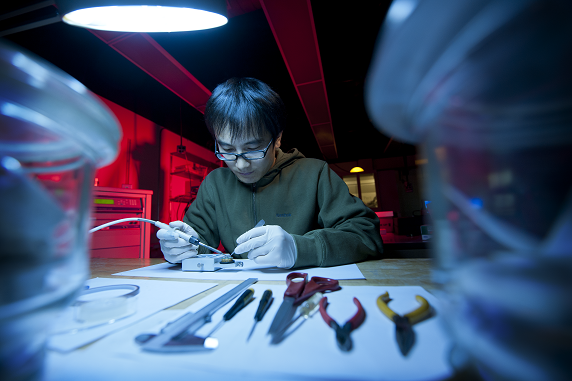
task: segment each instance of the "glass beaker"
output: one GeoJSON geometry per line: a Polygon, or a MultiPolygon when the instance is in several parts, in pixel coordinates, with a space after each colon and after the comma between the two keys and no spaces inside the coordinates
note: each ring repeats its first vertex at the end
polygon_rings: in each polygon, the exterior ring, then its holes
{"type": "Polygon", "coordinates": [[[442,0],[413,1],[395,0],[392,6],[409,4],[408,13],[388,11],[389,28],[384,31],[368,79],[368,111],[379,127],[396,138],[419,144],[429,163],[426,168],[434,225],[435,259],[434,280],[442,286],[443,317],[456,343],[457,351],[466,354],[483,378],[495,380],[568,380],[572,371],[572,298],[568,295],[572,289],[572,110],[572,4],[556,0],[495,1],[485,0],[467,0],[462,2],[442,0]]]}
{"type": "Polygon", "coordinates": [[[50,64],[12,45],[0,41],[0,380],[38,379],[41,375],[47,333],[55,315],[75,299],[89,273],[87,246],[92,188],[96,168],[107,164],[115,159],[121,133],[117,121],[103,104],[80,83],[50,64]]]}

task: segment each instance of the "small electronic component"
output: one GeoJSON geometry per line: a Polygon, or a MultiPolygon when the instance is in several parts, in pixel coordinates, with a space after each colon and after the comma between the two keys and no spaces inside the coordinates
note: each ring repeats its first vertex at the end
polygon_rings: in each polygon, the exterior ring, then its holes
{"type": "Polygon", "coordinates": [[[205,271],[210,272],[219,270],[223,268],[232,268],[243,267],[243,261],[235,260],[228,254],[200,254],[195,257],[184,259],[182,262],[182,271],[197,271],[201,272],[205,271]]]}

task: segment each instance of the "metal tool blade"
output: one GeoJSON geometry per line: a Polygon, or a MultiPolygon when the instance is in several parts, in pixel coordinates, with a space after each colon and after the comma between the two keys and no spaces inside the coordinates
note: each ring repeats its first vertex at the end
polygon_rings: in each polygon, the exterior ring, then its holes
{"type": "Polygon", "coordinates": [[[311,297],[300,305],[299,309],[299,313],[296,317],[289,321],[289,323],[284,325],[281,332],[284,332],[291,326],[300,318],[302,317],[306,319],[310,318],[319,308],[319,302],[323,296],[323,293],[318,292],[311,297]]]}
{"type": "MultiPolygon", "coordinates": [[[[179,352],[193,352],[208,351],[216,349],[218,346],[218,339],[209,337],[205,338],[184,334],[167,342],[167,343],[160,348],[160,352],[166,353],[179,352]]],[[[135,340],[141,345],[157,336],[155,335],[142,334],[137,336],[135,340]]]]}
{"type": "Polygon", "coordinates": [[[342,327],[338,327],[336,330],[336,341],[338,346],[341,351],[347,352],[351,351],[353,346],[352,341],[350,335],[352,329],[351,324],[347,323],[342,327]]]}
{"type": "Polygon", "coordinates": [[[294,305],[295,298],[286,297],[280,307],[274,318],[269,330],[268,333],[272,335],[282,331],[283,327],[287,325],[292,319],[296,310],[296,306],[295,308],[294,305]]]}
{"type": "Polygon", "coordinates": [[[191,343],[195,341],[192,338],[193,334],[207,322],[211,321],[211,316],[219,309],[228,303],[250,286],[259,280],[256,278],[249,278],[195,313],[190,313],[185,315],[163,328],[159,334],[148,339],[140,343],[143,350],[158,352],[172,351],[175,347],[177,351],[192,351],[196,350],[191,343]],[[188,344],[175,345],[175,342],[179,342],[182,340],[188,342],[188,344]]]}
{"type": "Polygon", "coordinates": [[[397,315],[393,318],[396,325],[396,340],[401,352],[403,356],[407,356],[407,355],[413,346],[415,341],[415,334],[410,323],[408,318],[397,315]]]}
{"type": "MultiPolygon", "coordinates": [[[[319,302],[323,296],[323,294],[318,292],[311,297],[302,304],[298,309],[299,313],[296,317],[285,322],[280,329],[275,331],[272,336],[271,344],[278,344],[284,340],[286,336],[291,334],[301,326],[303,322],[298,325],[291,331],[287,332],[294,324],[299,318],[303,317],[305,320],[310,318],[319,308],[319,302]]],[[[293,310],[296,311],[295,307],[293,310]]]]}
{"type": "Polygon", "coordinates": [[[255,321],[255,322],[253,326],[247,339],[248,342],[253,333],[258,322],[259,321],[255,321]]]}
{"type": "Polygon", "coordinates": [[[210,337],[212,335],[224,324],[225,320],[221,320],[207,335],[207,337],[210,337]]]}

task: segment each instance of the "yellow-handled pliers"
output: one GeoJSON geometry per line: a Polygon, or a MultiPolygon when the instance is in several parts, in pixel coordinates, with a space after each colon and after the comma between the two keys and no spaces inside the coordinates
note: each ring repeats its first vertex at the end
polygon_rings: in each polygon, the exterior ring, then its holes
{"type": "Polygon", "coordinates": [[[394,312],[387,304],[392,300],[389,296],[388,292],[386,292],[377,299],[377,304],[382,313],[395,323],[396,327],[396,339],[402,354],[406,356],[414,345],[415,339],[415,334],[412,328],[413,325],[429,316],[432,312],[429,304],[426,299],[419,295],[414,296],[421,305],[417,309],[402,316],[394,312]]]}

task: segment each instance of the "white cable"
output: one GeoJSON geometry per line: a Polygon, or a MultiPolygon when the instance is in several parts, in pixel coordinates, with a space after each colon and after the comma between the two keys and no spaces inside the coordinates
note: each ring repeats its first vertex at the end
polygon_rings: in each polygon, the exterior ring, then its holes
{"type": "Polygon", "coordinates": [[[154,221],[149,219],[139,218],[125,218],[117,220],[92,228],[88,233],[92,233],[99,230],[109,226],[123,222],[131,221],[135,221],[148,222],[161,229],[166,229],[172,231],[176,231],[176,233],[179,237],[188,242],[195,245],[200,245],[210,250],[219,254],[224,254],[220,251],[199,241],[199,239],[183,232],[178,230],[174,230],[170,226],[159,221],[154,221]]]}
{"type": "Polygon", "coordinates": [[[89,234],[99,230],[112,225],[123,222],[132,221],[137,221],[148,222],[154,225],[156,225],[156,221],[151,220],[142,218],[123,218],[125,219],[121,219],[109,222],[96,227],[89,230],[89,234]]]}

